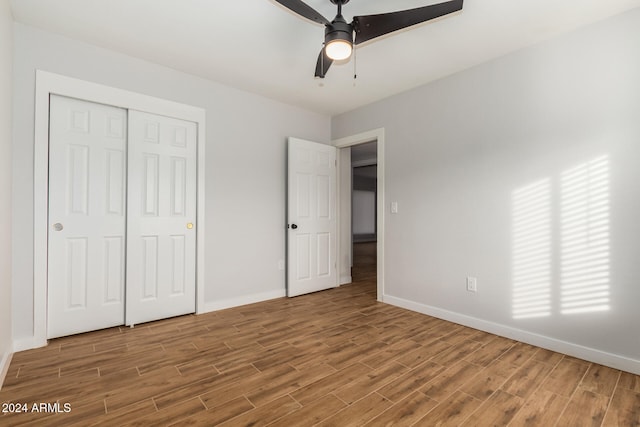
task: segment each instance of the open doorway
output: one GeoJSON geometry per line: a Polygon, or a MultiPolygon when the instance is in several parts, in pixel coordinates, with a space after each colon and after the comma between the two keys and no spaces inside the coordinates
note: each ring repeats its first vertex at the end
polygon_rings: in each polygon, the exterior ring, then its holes
{"type": "Polygon", "coordinates": [[[350,146],[351,154],[351,224],[352,282],[372,285],[372,290],[375,291],[376,277],[377,214],[376,210],[377,200],[377,141],[350,146]]]}
{"type": "MultiPolygon", "coordinates": [[[[384,222],[385,208],[384,185],[384,129],[380,128],[332,141],[339,150],[338,155],[338,253],[337,260],[340,285],[351,283],[366,277],[371,285],[371,292],[379,302],[384,302],[384,222]],[[368,219],[361,223],[357,217],[354,225],[352,210],[354,168],[358,168],[356,175],[368,174],[367,190],[375,189],[374,194],[356,196],[369,201],[365,203],[369,206],[373,203],[375,209],[373,214],[370,209],[366,210],[368,219]],[[373,170],[375,170],[375,184],[372,185],[373,170]],[[351,229],[356,226],[356,237],[351,229]]],[[[356,182],[356,188],[364,189],[356,182]]],[[[361,181],[360,177],[354,180],[361,181]]]]}

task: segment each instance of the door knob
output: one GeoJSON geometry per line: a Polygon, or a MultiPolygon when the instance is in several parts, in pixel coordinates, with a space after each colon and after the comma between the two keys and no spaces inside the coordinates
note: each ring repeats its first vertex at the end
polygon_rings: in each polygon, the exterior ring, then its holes
{"type": "Polygon", "coordinates": [[[56,223],[53,225],[53,229],[56,231],[62,231],[64,227],[63,226],[61,223],[56,223]]]}
{"type": "Polygon", "coordinates": [[[186,229],[192,229],[193,227],[193,223],[187,223],[186,227],[188,228],[186,229]]]}
{"type": "Polygon", "coordinates": [[[295,224],[292,224],[291,227],[292,229],[296,229],[299,227],[295,224]]]}

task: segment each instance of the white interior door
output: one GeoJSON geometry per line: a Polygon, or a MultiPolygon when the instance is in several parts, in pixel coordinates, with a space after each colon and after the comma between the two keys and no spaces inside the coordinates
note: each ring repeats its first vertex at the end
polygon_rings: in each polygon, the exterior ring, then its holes
{"type": "Polygon", "coordinates": [[[129,180],[128,184],[126,325],[130,325],[195,312],[196,214],[196,123],[130,110],[129,115],[129,180]]]}
{"type": "Polygon", "coordinates": [[[50,98],[49,201],[48,278],[48,338],[57,337],[120,325],[124,323],[126,176],[126,110],[54,95],[50,98]]]}
{"type": "Polygon", "coordinates": [[[288,146],[288,258],[287,296],[291,297],[330,288],[337,286],[336,253],[337,249],[336,238],[337,234],[336,209],[336,158],[337,152],[335,147],[289,137],[288,146]]]}

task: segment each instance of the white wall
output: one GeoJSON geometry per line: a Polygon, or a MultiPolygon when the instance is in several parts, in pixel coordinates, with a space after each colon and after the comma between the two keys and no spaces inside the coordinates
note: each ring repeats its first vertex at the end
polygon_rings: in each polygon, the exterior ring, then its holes
{"type": "Polygon", "coordinates": [[[290,135],[321,142],[330,142],[330,118],[234,89],[190,75],[20,24],[15,24],[14,105],[13,195],[14,232],[13,241],[13,304],[14,336],[16,340],[26,340],[33,335],[33,201],[33,133],[35,69],[39,69],[204,108],[207,113],[206,181],[206,303],[211,309],[284,295],[284,271],[278,270],[278,261],[285,257],[285,173],[286,137],[290,135]]]}
{"type": "Polygon", "coordinates": [[[12,18],[9,0],[0,0],[0,388],[4,377],[3,372],[7,366],[12,347],[12,337],[11,318],[12,314],[11,299],[11,153],[12,125],[11,102],[12,98],[13,30],[12,18]]]}
{"type": "Polygon", "coordinates": [[[376,209],[376,195],[374,191],[368,191],[354,190],[353,193],[352,205],[353,209],[353,235],[373,235],[376,231],[375,227],[376,223],[376,219],[375,215],[376,209]]]}
{"type": "Polygon", "coordinates": [[[386,216],[385,260],[386,301],[575,354],[640,373],[639,287],[640,220],[640,8],[624,14],[498,59],[425,86],[333,118],[333,139],[384,126],[386,133],[386,201],[398,201],[399,214],[386,216]],[[605,154],[609,158],[609,248],[605,252],[609,274],[609,311],[562,315],[561,252],[567,243],[559,239],[563,232],[563,172],[605,154]],[[513,200],[515,191],[546,178],[549,184],[549,232],[552,237],[548,249],[550,315],[519,320],[513,317],[515,242],[513,200]],[[470,293],[465,289],[465,276],[478,277],[478,293],[470,293]]]}

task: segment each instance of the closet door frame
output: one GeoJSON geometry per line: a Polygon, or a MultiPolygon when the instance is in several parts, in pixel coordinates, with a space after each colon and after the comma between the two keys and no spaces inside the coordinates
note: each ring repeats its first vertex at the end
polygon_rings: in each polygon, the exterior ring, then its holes
{"type": "Polygon", "coordinates": [[[205,264],[204,260],[205,200],[205,109],[149,96],[39,70],[36,70],[34,157],[34,290],[33,298],[34,318],[34,341],[29,348],[41,347],[47,344],[47,302],[48,228],[48,195],[49,107],[49,99],[52,94],[113,106],[147,112],[197,123],[197,197],[196,228],[196,315],[205,312],[204,291],[205,264]]]}

